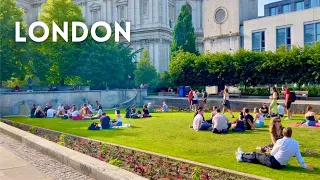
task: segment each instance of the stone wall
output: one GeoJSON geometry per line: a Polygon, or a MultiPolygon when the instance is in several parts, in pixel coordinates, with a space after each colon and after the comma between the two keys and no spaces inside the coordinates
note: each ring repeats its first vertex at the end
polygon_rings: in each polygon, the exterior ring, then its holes
{"type": "Polygon", "coordinates": [[[0,115],[28,115],[30,112],[30,108],[33,104],[40,105],[44,107],[46,103],[50,103],[54,108],[57,108],[59,103],[71,105],[74,104],[79,107],[81,104],[91,102],[95,108],[95,101],[99,101],[104,109],[110,108],[117,107],[122,103],[128,101],[129,99],[133,99],[131,102],[141,106],[142,104],[143,97],[148,95],[147,94],[146,90],[139,90],[137,93],[136,90],[112,90],[108,91],[72,91],[38,92],[2,92],[0,99],[0,115]]]}

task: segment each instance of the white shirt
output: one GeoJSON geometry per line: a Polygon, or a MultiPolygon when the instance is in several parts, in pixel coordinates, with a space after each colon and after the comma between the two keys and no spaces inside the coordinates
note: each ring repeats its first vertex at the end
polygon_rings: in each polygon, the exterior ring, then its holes
{"type": "Polygon", "coordinates": [[[197,114],[194,119],[193,122],[193,129],[197,131],[198,130],[200,129],[199,124],[201,125],[201,124],[203,120],[203,116],[201,114],[197,114]]]}
{"type": "Polygon", "coordinates": [[[47,117],[49,118],[53,118],[54,116],[55,110],[51,109],[48,109],[47,112],[47,117]]]}
{"type": "Polygon", "coordinates": [[[91,105],[89,104],[86,106],[89,108],[90,112],[93,112],[93,109],[91,105]]]}
{"type": "Polygon", "coordinates": [[[72,117],[75,117],[79,115],[79,111],[75,111],[72,113],[72,117]]]}
{"type": "Polygon", "coordinates": [[[228,120],[226,116],[222,114],[219,113],[215,115],[212,120],[213,126],[213,128],[216,128],[218,130],[226,129],[228,128],[227,121],[228,120]]]}
{"type": "Polygon", "coordinates": [[[64,106],[58,106],[58,111],[64,111],[64,106]]]}
{"type": "Polygon", "coordinates": [[[277,106],[279,107],[277,107],[280,115],[284,115],[285,113],[284,107],[280,105],[277,106]]]}
{"type": "Polygon", "coordinates": [[[101,109],[99,109],[96,115],[98,116],[102,116],[102,112],[103,113],[101,109]]]}
{"type": "Polygon", "coordinates": [[[117,122],[122,122],[122,117],[118,117],[116,118],[117,122]]]}
{"type": "Polygon", "coordinates": [[[299,143],[293,139],[291,138],[284,137],[284,138],[277,140],[277,141],[273,148],[271,152],[271,155],[282,165],[287,165],[289,161],[292,157],[296,156],[296,157],[300,164],[303,168],[307,168],[306,164],[305,164],[304,160],[301,155],[300,150],[299,143]]]}
{"type": "Polygon", "coordinates": [[[261,123],[265,122],[264,121],[264,118],[262,114],[260,114],[260,115],[256,122],[261,123]]]}
{"type": "Polygon", "coordinates": [[[198,92],[194,91],[193,92],[193,100],[198,100],[198,92]]]}

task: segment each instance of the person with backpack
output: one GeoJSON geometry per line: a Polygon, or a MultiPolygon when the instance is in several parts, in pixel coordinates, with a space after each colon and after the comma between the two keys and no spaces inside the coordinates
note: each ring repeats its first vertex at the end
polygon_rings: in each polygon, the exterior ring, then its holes
{"type": "Polygon", "coordinates": [[[284,85],[283,84],[282,89],[284,92],[285,108],[287,112],[287,116],[286,120],[288,120],[292,119],[293,114],[292,113],[291,109],[292,101],[293,103],[296,99],[296,96],[294,92],[290,92],[290,90],[284,85]]]}

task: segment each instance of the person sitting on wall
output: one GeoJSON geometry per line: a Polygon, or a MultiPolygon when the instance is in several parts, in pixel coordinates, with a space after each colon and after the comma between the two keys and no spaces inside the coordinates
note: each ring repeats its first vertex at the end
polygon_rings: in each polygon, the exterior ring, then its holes
{"type": "Polygon", "coordinates": [[[147,105],[144,105],[143,108],[143,115],[142,113],[143,117],[151,117],[151,114],[150,116],[149,111],[147,105]]]}
{"type": "Polygon", "coordinates": [[[151,102],[149,102],[147,107],[149,112],[149,113],[153,113],[154,111],[154,107],[151,102]]]}
{"type": "Polygon", "coordinates": [[[30,114],[31,119],[32,118],[35,118],[36,104],[33,104],[32,107],[30,114]]]}
{"type": "Polygon", "coordinates": [[[98,111],[96,115],[92,116],[92,119],[96,119],[101,117],[103,113],[102,108],[99,104],[98,109],[98,111]]]}
{"type": "Polygon", "coordinates": [[[299,143],[295,140],[291,138],[292,136],[292,129],[290,127],[283,129],[283,132],[284,138],[278,140],[275,144],[271,151],[270,155],[266,154],[256,153],[257,152],[244,153],[240,147],[238,149],[235,153],[236,158],[238,162],[244,162],[264,165],[274,169],[283,169],[288,163],[292,157],[296,157],[301,166],[305,169],[309,170],[313,170],[313,168],[309,166],[306,165],[300,151],[299,143]]]}
{"type": "Polygon", "coordinates": [[[36,109],[34,114],[35,118],[41,118],[45,117],[45,114],[40,105],[39,107],[38,105],[37,109],[36,109]]]}
{"type": "Polygon", "coordinates": [[[111,129],[110,122],[110,117],[105,114],[107,113],[103,113],[100,119],[100,121],[102,129],[111,129]]]}
{"type": "Polygon", "coordinates": [[[231,123],[229,123],[228,118],[223,114],[221,114],[221,110],[219,108],[215,111],[217,111],[217,113],[212,120],[213,132],[214,133],[220,134],[224,134],[228,133],[229,130],[231,126],[231,123]]]}
{"type": "Polygon", "coordinates": [[[72,113],[72,120],[81,120],[84,118],[82,116],[77,109],[77,107],[74,107],[74,111],[72,113]]]}

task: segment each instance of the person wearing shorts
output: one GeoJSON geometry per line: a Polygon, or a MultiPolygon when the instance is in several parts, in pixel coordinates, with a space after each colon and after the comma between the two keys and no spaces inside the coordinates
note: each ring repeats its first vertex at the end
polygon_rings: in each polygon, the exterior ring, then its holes
{"type": "Polygon", "coordinates": [[[283,84],[282,89],[284,92],[285,108],[287,112],[287,116],[289,116],[285,119],[289,120],[292,119],[292,115],[293,116],[290,109],[291,107],[292,102],[291,97],[291,93],[289,89],[284,85],[283,84]]]}
{"type": "Polygon", "coordinates": [[[195,112],[197,110],[198,106],[198,92],[199,94],[198,90],[194,90],[193,93],[192,105],[195,112]]]}

